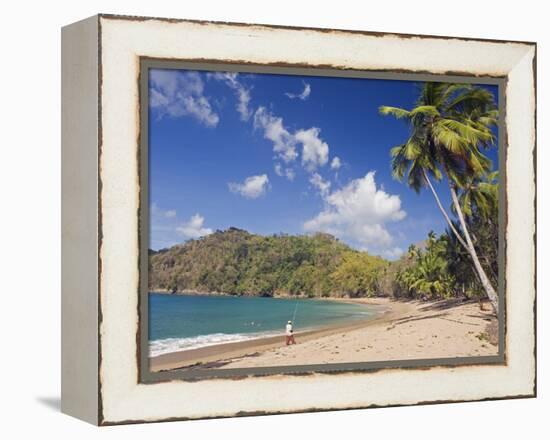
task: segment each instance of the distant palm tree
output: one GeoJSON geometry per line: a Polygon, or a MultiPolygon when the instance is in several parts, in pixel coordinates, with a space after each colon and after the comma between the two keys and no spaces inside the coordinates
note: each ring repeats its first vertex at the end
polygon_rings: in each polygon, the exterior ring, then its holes
{"type": "MultiPolygon", "coordinates": [[[[491,171],[492,163],[482,152],[482,148],[487,148],[494,144],[495,137],[491,128],[497,124],[498,113],[492,94],[485,89],[471,85],[427,82],[423,86],[415,107],[410,110],[395,107],[381,106],[379,110],[382,115],[390,115],[410,123],[411,133],[405,143],[391,149],[393,176],[402,181],[406,176],[408,186],[418,192],[424,187],[429,187],[449,227],[461,245],[467,250],[480,281],[495,310],[498,310],[498,296],[481,264],[469,232],[457,192],[466,187],[468,183],[480,179],[491,171]],[[463,234],[456,228],[442,204],[430,178],[440,181],[445,177],[448,183],[454,208],[463,234]]],[[[475,192],[472,187],[470,192],[470,198],[475,192]]]]}
{"type": "MultiPolygon", "coordinates": [[[[487,235],[498,234],[498,212],[499,172],[495,171],[488,174],[482,178],[471,179],[461,188],[458,196],[460,204],[470,231],[477,230],[477,235],[471,232],[471,236],[475,245],[480,259],[485,261],[485,269],[491,276],[494,281],[497,277],[498,270],[494,269],[491,262],[495,260],[496,256],[493,257],[489,254],[496,253],[496,249],[482,248],[483,242],[487,243],[487,235]]],[[[453,203],[451,206],[452,211],[456,214],[456,210],[453,203]]]]}
{"type": "MultiPolygon", "coordinates": [[[[482,177],[477,177],[466,182],[460,190],[459,197],[460,206],[466,218],[470,218],[476,213],[482,218],[486,220],[492,220],[492,216],[498,211],[498,178],[499,174],[497,170],[482,177]]],[[[456,210],[453,203],[452,209],[456,214],[456,210]]]]}
{"type": "Polygon", "coordinates": [[[405,287],[409,294],[420,295],[434,299],[435,298],[449,297],[455,280],[448,270],[448,263],[445,257],[447,242],[446,236],[437,237],[433,231],[430,231],[425,250],[420,250],[413,245],[409,249],[409,259],[413,260],[415,264],[398,271],[396,275],[396,280],[401,286],[405,287]]]}
{"type": "Polygon", "coordinates": [[[415,244],[411,244],[408,249],[407,253],[407,257],[410,259],[413,259],[418,256],[419,250],[415,244]]]}
{"type": "Polygon", "coordinates": [[[435,253],[428,253],[420,259],[418,264],[414,269],[414,282],[411,283],[410,288],[419,292],[427,295],[432,298],[443,297],[448,296],[451,284],[448,276],[446,273],[447,265],[446,261],[435,253]]]}

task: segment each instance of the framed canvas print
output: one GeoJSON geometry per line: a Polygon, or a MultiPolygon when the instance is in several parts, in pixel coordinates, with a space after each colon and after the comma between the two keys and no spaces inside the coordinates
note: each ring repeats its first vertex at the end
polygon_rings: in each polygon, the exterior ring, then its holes
{"type": "Polygon", "coordinates": [[[536,45],[528,43],[101,15],[62,28],[62,187],[63,191],[62,408],[66,413],[98,425],[528,397],[536,395],[535,274],[535,173],[536,45]]]}

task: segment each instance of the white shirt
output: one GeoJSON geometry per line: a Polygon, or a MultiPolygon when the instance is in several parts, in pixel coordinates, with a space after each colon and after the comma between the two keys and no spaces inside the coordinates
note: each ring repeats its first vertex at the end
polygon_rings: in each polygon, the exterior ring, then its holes
{"type": "Polygon", "coordinates": [[[292,334],[293,327],[292,324],[287,324],[286,327],[286,332],[285,332],[287,336],[293,335],[292,334]]]}

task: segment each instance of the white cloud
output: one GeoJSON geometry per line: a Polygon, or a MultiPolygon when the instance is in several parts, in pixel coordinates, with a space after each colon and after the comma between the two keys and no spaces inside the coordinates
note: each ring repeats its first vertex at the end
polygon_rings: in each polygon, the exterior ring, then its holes
{"type": "Polygon", "coordinates": [[[197,213],[190,218],[191,219],[175,229],[181,235],[186,238],[193,239],[199,238],[210,234],[213,232],[212,229],[203,227],[204,223],[204,217],[197,213]]]}
{"type": "Polygon", "coordinates": [[[229,183],[228,185],[231,192],[242,195],[244,197],[252,199],[256,199],[265,193],[267,189],[269,184],[269,180],[267,174],[258,175],[247,177],[243,183],[229,183]]]}
{"type": "Polygon", "coordinates": [[[249,107],[250,99],[251,101],[250,89],[246,88],[238,79],[238,73],[226,72],[217,72],[208,74],[208,78],[213,78],[222,81],[234,91],[238,100],[236,108],[240,115],[242,121],[247,121],[251,118],[252,112],[249,107]]]}
{"type": "Polygon", "coordinates": [[[176,214],[176,210],[170,209],[172,210],[166,210],[159,208],[157,204],[153,202],[150,207],[150,211],[151,215],[157,218],[161,217],[168,218],[175,218],[177,213],[176,214]]]}
{"type": "Polygon", "coordinates": [[[311,92],[311,85],[303,81],[304,89],[300,94],[295,94],[288,92],[284,94],[288,97],[288,98],[293,99],[297,98],[301,100],[306,100],[309,96],[311,92]]]}
{"type": "Polygon", "coordinates": [[[185,116],[192,116],[201,123],[208,127],[215,127],[219,121],[219,117],[214,111],[207,97],[204,96],[204,84],[199,74],[193,71],[185,72],[174,70],[167,70],[153,69],[150,74],[151,89],[150,94],[150,106],[158,111],[160,116],[167,115],[174,118],[185,116]]]}
{"type": "Polygon", "coordinates": [[[302,149],[302,164],[307,171],[313,173],[317,168],[327,164],[329,155],[329,145],[320,138],[320,129],[316,127],[312,127],[308,129],[300,129],[292,133],[285,127],[282,118],[274,115],[261,105],[256,111],[254,115],[254,128],[263,130],[264,138],[273,142],[273,150],[276,154],[277,158],[287,163],[293,162],[298,156],[297,148],[301,143],[302,149]]]}
{"type": "Polygon", "coordinates": [[[154,201],[150,206],[150,212],[153,216],[154,215],[158,214],[159,210],[158,206],[154,201]]]}
{"type": "Polygon", "coordinates": [[[329,145],[319,137],[320,129],[316,127],[312,127],[307,130],[300,130],[295,133],[295,139],[302,144],[303,148],[302,153],[302,164],[308,171],[313,172],[318,166],[323,166],[328,162],[329,150],[329,145]]]}
{"type": "Polygon", "coordinates": [[[401,208],[401,201],[398,195],[391,195],[376,186],[374,172],[369,172],[365,177],[353,180],[342,188],[331,193],[326,192],[324,197],[325,207],[317,216],[304,223],[304,229],[309,232],[323,231],[350,241],[359,247],[373,252],[382,254],[390,252],[397,254],[398,250],[393,244],[393,238],[386,228],[385,223],[402,220],[407,215],[401,208]]]}
{"type": "Polygon", "coordinates": [[[330,165],[331,169],[338,170],[341,166],[341,161],[339,157],[335,156],[332,160],[330,165]]]}
{"type": "Polygon", "coordinates": [[[393,247],[393,248],[382,251],[381,254],[382,256],[391,260],[393,260],[397,259],[402,256],[404,252],[402,248],[397,247],[393,247]]]}
{"type": "Polygon", "coordinates": [[[257,109],[254,115],[254,127],[262,129],[264,133],[264,138],[265,138],[273,142],[273,150],[281,160],[287,163],[294,161],[298,155],[296,151],[296,140],[292,134],[284,127],[282,118],[273,115],[263,106],[257,109]]]}
{"type": "Polygon", "coordinates": [[[285,176],[286,176],[288,180],[293,181],[295,177],[295,173],[294,169],[290,168],[286,168],[285,171],[285,176]]]}
{"type": "Polygon", "coordinates": [[[281,177],[285,176],[288,180],[293,181],[295,177],[295,172],[293,168],[283,168],[283,166],[279,163],[275,163],[274,168],[274,170],[277,175],[281,177]]]}
{"type": "Polygon", "coordinates": [[[328,195],[330,189],[331,183],[331,182],[323,180],[322,175],[321,177],[318,173],[314,173],[310,178],[310,183],[319,190],[320,194],[324,197],[328,195]]]}

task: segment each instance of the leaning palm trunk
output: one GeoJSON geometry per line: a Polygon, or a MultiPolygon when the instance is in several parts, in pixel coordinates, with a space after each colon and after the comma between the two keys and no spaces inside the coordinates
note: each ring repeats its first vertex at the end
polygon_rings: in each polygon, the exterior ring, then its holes
{"type": "Polygon", "coordinates": [[[459,233],[450,219],[440,200],[438,195],[433,186],[425,169],[423,169],[424,178],[432,193],[435,199],[438,206],[450,228],[455,235],[460,244],[464,247],[467,252],[470,252],[468,246],[459,233]]]}
{"type": "Polygon", "coordinates": [[[424,178],[432,193],[440,210],[454,235],[471,257],[474,265],[474,270],[488,297],[496,314],[498,311],[498,296],[491,284],[480,262],[472,242],[471,237],[465,223],[464,217],[454,188],[450,184],[453,203],[457,211],[461,226],[463,230],[466,242],[462,237],[453,224],[443,206],[432,184],[426,171],[423,169],[424,178]]]}
{"type": "Polygon", "coordinates": [[[467,250],[471,257],[480,281],[494,309],[495,313],[498,313],[498,296],[495,290],[491,284],[481,264],[467,228],[462,210],[455,189],[452,184],[450,184],[451,196],[466,240],[467,246],[467,250]]]}

